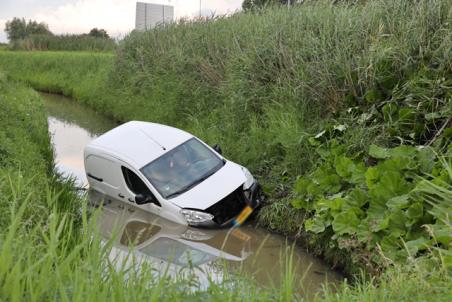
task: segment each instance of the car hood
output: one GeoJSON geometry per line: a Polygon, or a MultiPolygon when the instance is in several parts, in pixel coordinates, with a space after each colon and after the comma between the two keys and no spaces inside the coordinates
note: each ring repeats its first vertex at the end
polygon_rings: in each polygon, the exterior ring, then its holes
{"type": "Polygon", "coordinates": [[[245,182],[246,178],[240,166],[230,161],[226,161],[225,165],[215,173],[201,183],[184,193],[174,198],[170,199],[171,202],[182,208],[188,208],[204,210],[221,200],[231,193],[245,182]]]}

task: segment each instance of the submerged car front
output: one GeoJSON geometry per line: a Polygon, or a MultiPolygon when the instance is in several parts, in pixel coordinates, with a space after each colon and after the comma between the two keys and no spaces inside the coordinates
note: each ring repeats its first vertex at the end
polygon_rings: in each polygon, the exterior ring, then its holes
{"type": "Polygon", "coordinates": [[[180,213],[189,225],[197,227],[224,227],[229,226],[236,222],[238,217],[245,209],[249,212],[255,209],[261,204],[263,197],[261,188],[250,172],[246,168],[225,159],[219,154],[198,139],[194,137],[151,162],[140,170],[164,199],[171,202],[180,208],[180,213]]]}

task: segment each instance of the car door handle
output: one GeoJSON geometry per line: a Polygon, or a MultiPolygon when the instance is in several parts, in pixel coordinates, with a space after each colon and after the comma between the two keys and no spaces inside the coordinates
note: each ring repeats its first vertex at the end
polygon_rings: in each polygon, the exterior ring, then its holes
{"type": "Polygon", "coordinates": [[[90,173],[87,173],[87,176],[100,182],[103,182],[103,179],[95,176],[90,173]]]}
{"type": "Polygon", "coordinates": [[[118,197],[122,198],[126,197],[120,193],[119,192],[118,197]]]}

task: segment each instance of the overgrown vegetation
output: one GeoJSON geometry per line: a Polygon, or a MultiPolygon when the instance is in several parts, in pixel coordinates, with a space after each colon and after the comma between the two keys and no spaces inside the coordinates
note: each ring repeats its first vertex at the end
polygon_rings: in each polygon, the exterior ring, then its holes
{"type": "Polygon", "coordinates": [[[451,7],[449,1],[441,0],[408,2],[403,1],[375,0],[358,5],[332,4],[327,1],[306,4],[289,10],[284,7],[204,21],[171,25],[144,33],[134,32],[122,42],[116,56],[60,53],[0,53],[0,65],[13,78],[26,81],[38,89],[59,92],[72,96],[120,120],[146,120],[164,123],[188,130],[211,143],[221,143],[227,157],[250,167],[263,183],[272,203],[262,211],[259,219],[263,225],[290,234],[300,234],[311,247],[348,268],[381,262],[378,256],[378,246],[392,245],[390,253],[402,253],[400,237],[407,242],[424,238],[428,244],[418,243],[418,249],[445,248],[444,244],[435,245],[421,225],[439,223],[431,212],[432,206],[423,199],[419,202],[413,189],[420,184],[419,176],[432,180],[441,174],[436,153],[443,157],[447,149],[450,127],[451,30],[450,25],[451,7]],[[350,219],[356,223],[347,229],[340,229],[336,216],[350,219]],[[403,228],[398,230],[389,225],[399,215],[405,219],[403,228]],[[378,193],[376,188],[388,183],[394,186],[394,191],[378,193]],[[355,205],[350,204],[351,195],[361,193],[364,197],[355,205]],[[367,224],[367,243],[358,231],[361,224],[367,224]],[[368,171],[378,171],[377,177],[367,184],[368,171]],[[376,149],[388,153],[387,158],[374,157],[376,149]],[[320,187],[320,191],[303,192],[309,188],[320,187]],[[328,204],[322,207],[320,200],[327,200],[328,204]],[[429,147],[419,152],[419,145],[429,147]],[[416,164],[423,155],[422,165],[416,164]],[[380,209],[370,206],[376,202],[380,209]]]}
{"type": "Polygon", "coordinates": [[[109,37],[108,33],[103,29],[94,28],[87,34],[77,34],[55,35],[50,31],[47,24],[42,22],[39,23],[32,20],[27,21],[23,18],[14,18],[6,23],[5,30],[10,44],[8,48],[12,50],[39,51],[49,50],[58,51],[64,50],[67,51],[113,51],[117,46],[115,41],[109,37]]]}
{"type": "Polygon", "coordinates": [[[74,34],[68,34],[64,35],[32,35],[24,39],[16,40],[11,43],[10,50],[37,51],[86,51],[107,52],[112,51],[117,47],[116,43],[113,39],[106,37],[101,37],[83,34],[82,35],[74,34]]]}
{"type": "Polygon", "coordinates": [[[197,281],[189,275],[175,279],[167,278],[163,272],[160,278],[148,263],[137,265],[132,269],[119,260],[113,261],[109,256],[113,245],[108,242],[103,242],[96,230],[96,213],[88,209],[70,182],[64,182],[53,174],[52,150],[47,130],[47,116],[38,94],[30,89],[7,80],[0,72],[0,159],[0,207],[2,214],[0,221],[0,299],[8,301],[50,301],[59,300],[82,301],[180,301],[189,299],[198,300],[231,301],[243,300],[248,301],[289,301],[294,297],[292,291],[263,290],[248,279],[235,276],[226,276],[222,283],[212,283],[208,290],[196,292],[197,281]]]}

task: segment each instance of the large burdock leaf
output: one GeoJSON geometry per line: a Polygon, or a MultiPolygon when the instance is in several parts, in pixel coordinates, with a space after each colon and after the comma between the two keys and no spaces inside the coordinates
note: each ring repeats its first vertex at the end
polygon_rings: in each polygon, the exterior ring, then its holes
{"type": "Polygon", "coordinates": [[[430,245],[430,240],[423,237],[421,237],[415,240],[409,241],[405,243],[405,246],[410,256],[414,256],[420,251],[427,249],[431,244],[430,245]]]}
{"type": "Polygon", "coordinates": [[[388,150],[391,157],[398,157],[413,158],[416,154],[417,151],[415,147],[406,145],[402,145],[395,148],[388,150]]]}
{"type": "Polygon", "coordinates": [[[309,207],[309,205],[307,201],[303,199],[297,198],[298,199],[293,199],[291,202],[292,207],[294,207],[296,209],[301,209],[303,208],[308,209],[309,207]]]}
{"type": "Polygon", "coordinates": [[[358,188],[354,188],[356,189],[351,190],[348,195],[347,198],[347,202],[346,206],[356,207],[360,208],[364,205],[369,202],[369,197],[366,191],[363,190],[358,188]]]}
{"type": "Polygon", "coordinates": [[[432,234],[435,241],[440,243],[447,247],[452,243],[452,228],[449,226],[436,223],[438,224],[431,225],[427,225],[427,226],[429,230],[432,234]]]}
{"type": "Polygon", "coordinates": [[[305,223],[305,229],[314,233],[319,234],[317,233],[322,233],[325,229],[325,225],[321,218],[319,217],[315,217],[313,218],[307,219],[305,223]]]}
{"type": "Polygon", "coordinates": [[[377,159],[386,159],[390,157],[390,153],[388,149],[381,147],[372,144],[369,149],[369,155],[377,159]]]}
{"type": "Polygon", "coordinates": [[[412,185],[406,181],[403,177],[401,173],[394,171],[387,171],[381,175],[380,181],[373,186],[369,193],[373,200],[374,201],[380,204],[385,204],[389,200],[394,197],[406,194],[412,189],[412,185]]]}
{"type": "Polygon", "coordinates": [[[387,207],[391,209],[404,209],[408,207],[409,205],[409,196],[406,194],[398,196],[397,196],[390,199],[387,203],[387,207]]]}
{"type": "Polygon", "coordinates": [[[365,173],[366,182],[367,186],[369,189],[373,188],[378,181],[380,177],[380,175],[379,170],[375,167],[369,167],[365,173]]]}
{"type": "Polygon", "coordinates": [[[391,235],[388,236],[385,236],[380,242],[379,244],[384,255],[386,257],[394,261],[400,260],[405,258],[404,253],[401,249],[402,247],[403,249],[402,242],[398,237],[391,235]]]}
{"type": "Polygon", "coordinates": [[[306,195],[307,191],[307,187],[309,186],[312,181],[310,179],[304,178],[298,178],[295,183],[294,190],[296,193],[302,196],[306,195]]]}
{"type": "Polygon", "coordinates": [[[408,219],[407,224],[406,222],[407,226],[410,226],[417,222],[420,218],[422,218],[424,214],[424,210],[423,206],[421,202],[418,202],[413,204],[406,210],[406,215],[408,219]]]}
{"type": "Polygon", "coordinates": [[[391,235],[392,233],[395,237],[399,237],[406,234],[407,229],[406,227],[406,223],[407,219],[402,210],[396,209],[392,209],[392,211],[389,217],[389,228],[391,231],[391,235]]]}
{"type": "Polygon", "coordinates": [[[339,235],[348,234],[352,234],[356,233],[359,229],[360,220],[353,209],[350,209],[337,215],[334,219],[332,224],[334,232],[339,235]]]}

